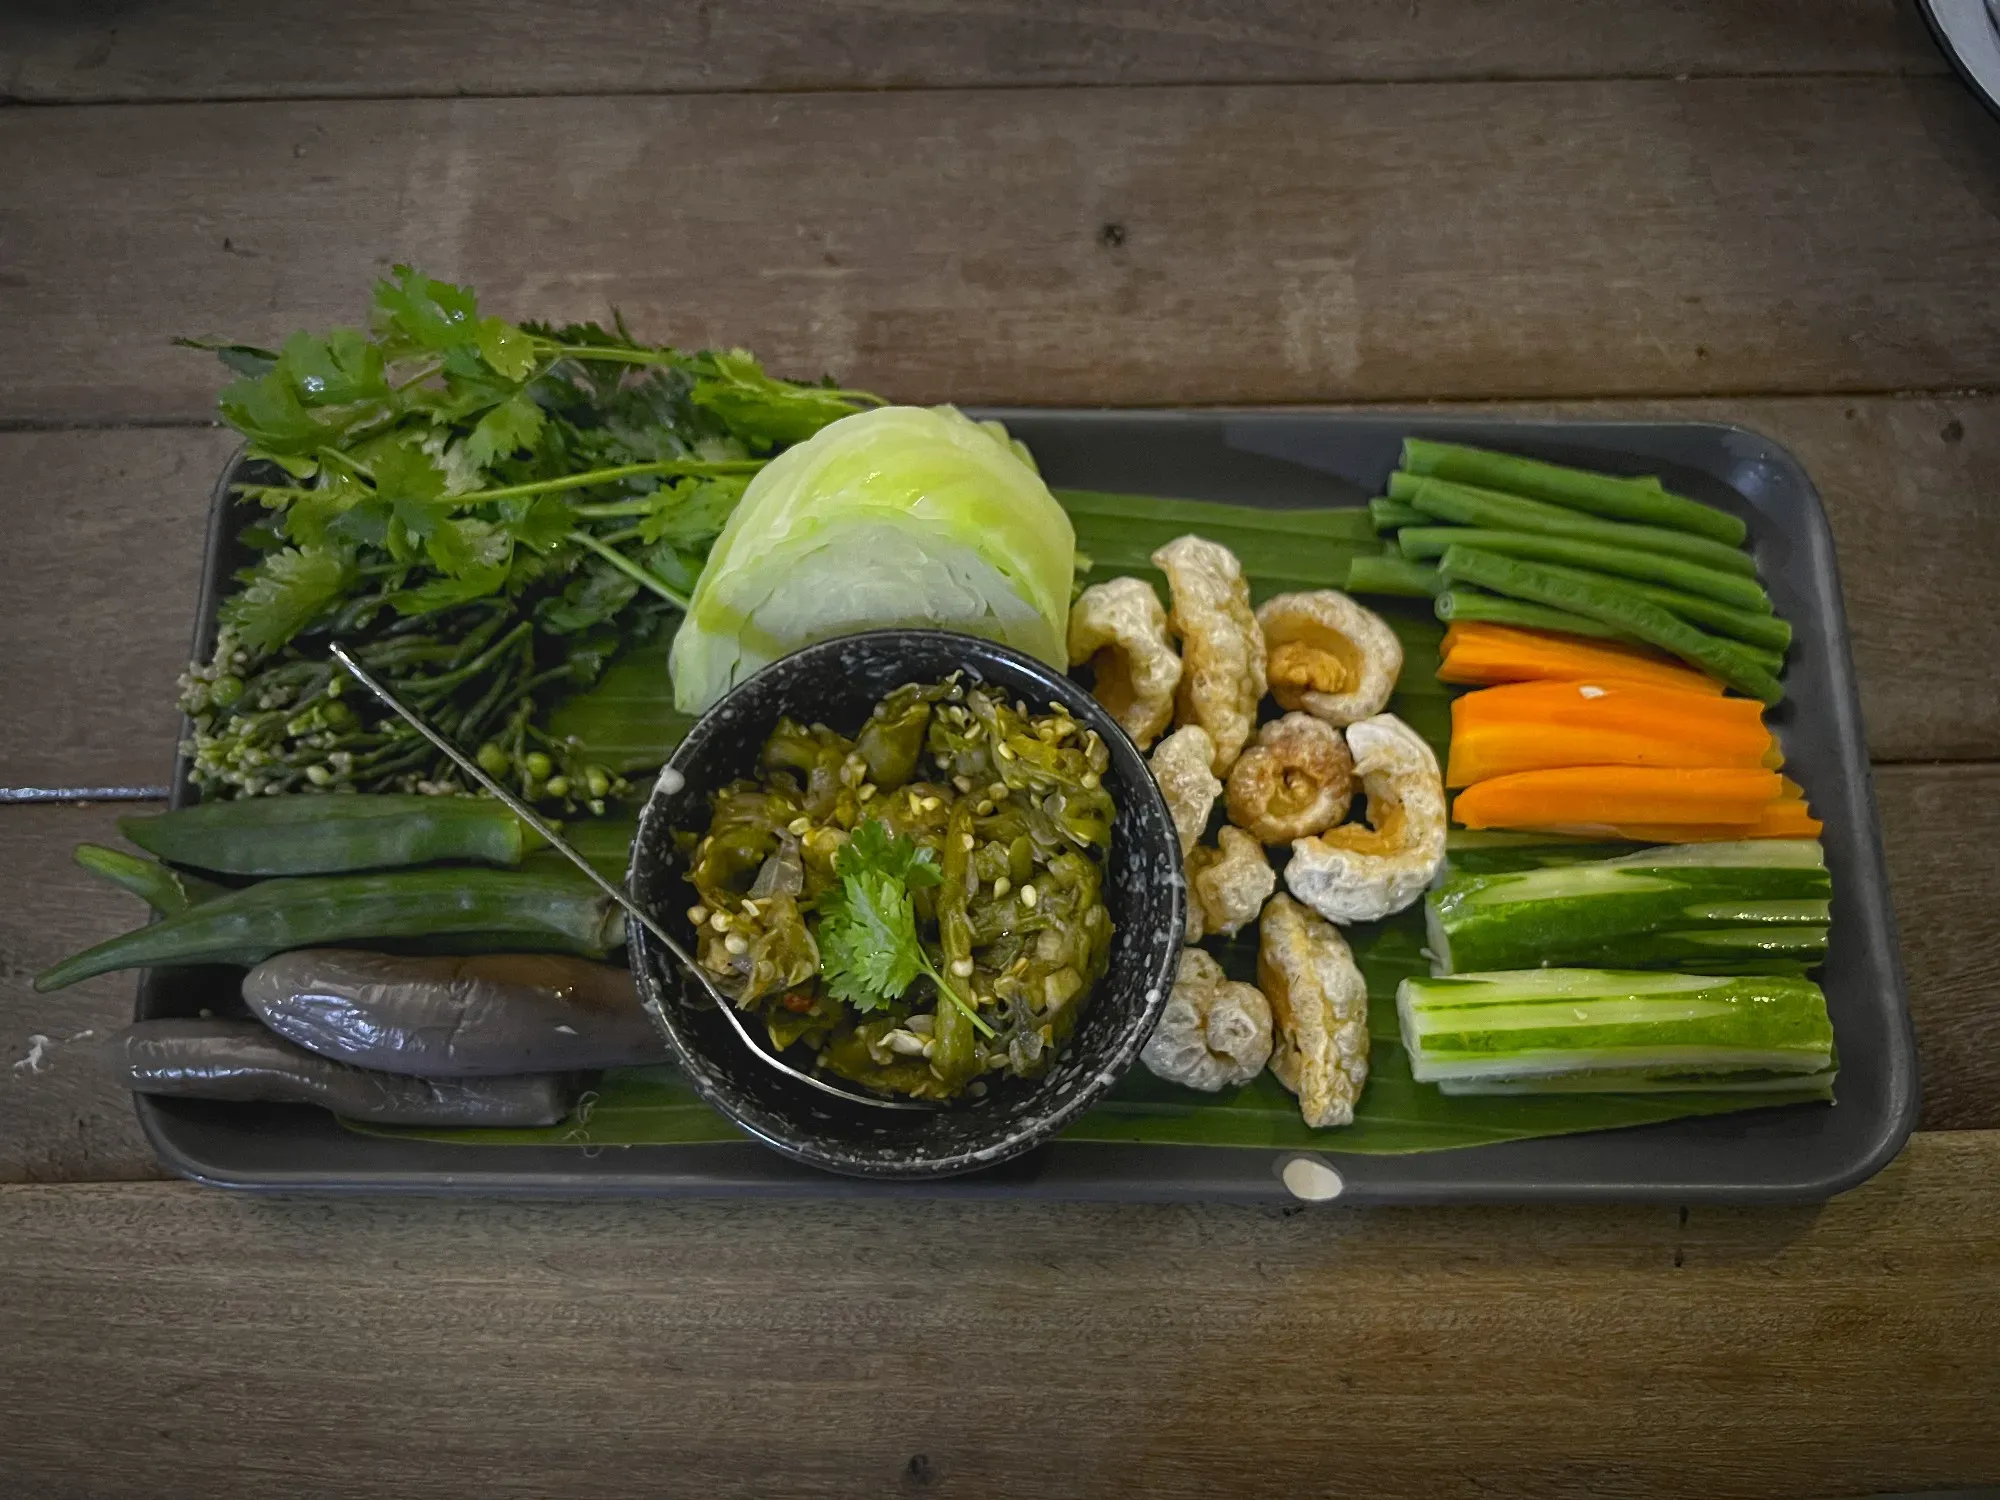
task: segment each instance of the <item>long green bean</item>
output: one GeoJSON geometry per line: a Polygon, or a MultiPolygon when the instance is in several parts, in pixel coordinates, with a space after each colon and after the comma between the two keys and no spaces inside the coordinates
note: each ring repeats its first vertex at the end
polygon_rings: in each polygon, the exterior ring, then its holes
{"type": "Polygon", "coordinates": [[[1459,544],[1445,550],[1439,569],[1449,584],[1468,583],[1519,599],[1570,611],[1627,631],[1710,672],[1728,684],[1767,703],[1782,701],[1783,689],[1777,678],[1733,643],[1709,635],[1657,605],[1620,588],[1615,580],[1584,584],[1514,558],[1459,544]]]}
{"type": "Polygon", "coordinates": [[[1568,537],[1681,558],[1725,572],[1756,578],[1756,563],[1745,551],[1706,537],[1671,529],[1601,519],[1557,505],[1457,484],[1450,481],[1398,472],[1391,476],[1390,495],[1436,521],[1490,529],[1568,537]]]}
{"type": "Polygon", "coordinates": [[[1403,467],[1408,471],[1553,502],[1614,519],[1667,527],[1709,537],[1732,546],[1742,545],[1748,530],[1742,519],[1714,507],[1672,493],[1651,484],[1463,445],[1407,438],[1403,445],[1403,467]]]}
{"type": "Polygon", "coordinates": [[[1689,621],[1747,646],[1769,651],[1780,662],[1792,639],[1792,629],[1788,622],[1774,614],[1759,613],[1734,608],[1719,601],[1652,584],[1553,563],[1538,563],[1550,572],[1583,583],[1613,583],[1689,621]]]}
{"type": "Polygon", "coordinates": [[[1368,502],[1368,511],[1377,531],[1393,531],[1403,526],[1425,524],[1426,518],[1423,512],[1393,496],[1394,485],[1399,475],[1391,475],[1392,496],[1371,498],[1368,502]]]}
{"type": "Polygon", "coordinates": [[[1427,598],[1435,596],[1443,586],[1435,568],[1397,557],[1360,555],[1349,560],[1345,583],[1348,592],[1427,598]]]}
{"type": "Polygon", "coordinates": [[[1472,589],[1460,587],[1447,589],[1436,596],[1435,613],[1442,622],[1472,621],[1564,633],[1593,638],[1643,644],[1638,637],[1616,627],[1573,612],[1472,589]]]}
{"type": "Polygon", "coordinates": [[[1677,558],[1659,557],[1635,550],[1574,539],[1478,528],[1446,526],[1404,528],[1397,536],[1398,546],[1405,556],[1417,559],[1437,557],[1455,545],[1532,562],[1565,564],[1589,571],[1664,585],[1757,613],[1771,612],[1770,598],[1755,580],[1721,572],[1677,558]]]}

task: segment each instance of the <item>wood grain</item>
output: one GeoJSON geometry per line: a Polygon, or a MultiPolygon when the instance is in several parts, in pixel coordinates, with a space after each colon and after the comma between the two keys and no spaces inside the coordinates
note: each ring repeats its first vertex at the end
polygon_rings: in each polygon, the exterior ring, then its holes
{"type": "Polygon", "coordinates": [[[200,418],[213,397],[209,370],[167,344],[172,334],[220,332],[256,341],[361,316],[371,275],[398,258],[477,284],[493,307],[517,314],[598,316],[615,301],[649,337],[753,346],[782,371],[822,371],[903,398],[1114,404],[1745,393],[2000,386],[2000,303],[1987,294],[2000,247],[2000,163],[1994,127],[1951,79],[1824,79],[944,92],[17,109],[0,113],[0,153],[12,168],[0,215],[11,336],[0,348],[0,422],[200,418]]]}
{"type": "Polygon", "coordinates": [[[366,96],[370,97],[1054,85],[1845,73],[1942,73],[1946,65],[1909,6],[1886,0],[1706,0],[1649,8],[1645,23],[1591,0],[1518,0],[1502,8],[1472,0],[1356,0],[1333,6],[1302,0],[1185,0],[1147,7],[1105,0],[989,0],[975,5],[936,0],[741,0],[737,3],[663,6],[636,0],[564,6],[558,15],[530,0],[368,0],[333,6],[277,0],[250,9],[218,0],[149,7],[122,0],[46,0],[0,10],[0,86],[8,97],[34,102],[366,96]]]}
{"type": "Polygon", "coordinates": [[[1972,808],[2000,800],[2000,766],[1877,767],[1875,782],[1919,1056],[1923,1123],[1930,1129],[1987,1128],[2000,1124],[2000,921],[2000,816],[1988,821],[1975,815],[1972,808]],[[1984,825],[1982,835],[1971,835],[1974,824],[1984,825]]]}
{"type": "Polygon", "coordinates": [[[12,477],[0,495],[0,512],[9,534],[8,587],[0,608],[8,649],[0,658],[0,699],[9,706],[0,729],[0,780],[10,786],[166,785],[172,769],[179,718],[173,703],[192,640],[210,492],[237,439],[216,429],[0,433],[0,472],[12,477]]]}
{"type": "Polygon", "coordinates": [[[174,1185],[0,1189],[0,1305],[10,1310],[0,1369],[11,1418],[0,1481],[12,1493],[217,1497],[287,1490],[339,1497],[446,1490],[508,1496],[641,1490],[723,1496],[847,1494],[1253,1496],[1816,1496],[1975,1485],[2000,1466],[2000,1134],[1920,1135],[1876,1181],[1819,1209],[1328,1210],[1294,1213],[1183,1207],[832,1203],[797,1205],[259,1201],[174,1185]]]}
{"type": "MultiPolygon", "coordinates": [[[[116,842],[115,815],[150,808],[142,804],[121,807],[0,807],[0,846],[8,850],[15,891],[0,912],[0,1061],[23,1064],[0,1071],[0,1181],[109,1180],[159,1175],[125,1097],[107,1082],[93,1051],[104,1037],[130,1020],[135,979],[130,975],[108,975],[53,995],[37,996],[28,985],[35,972],[65,955],[135,924],[144,914],[135,900],[96,881],[71,863],[71,850],[78,841],[116,842]],[[37,1035],[46,1039],[39,1069],[25,1065],[37,1035]]],[[[1991,1062],[2000,1052],[2000,790],[2000,765],[1881,767],[1876,774],[1893,901],[1901,928],[1911,1011],[1918,1038],[1926,1130],[2000,1128],[2000,1079],[1991,1062]]]]}
{"type": "Polygon", "coordinates": [[[6,853],[8,895],[0,913],[0,1183],[165,1177],[138,1127],[129,1095],[112,1081],[99,1052],[109,1036],[132,1021],[137,976],[128,973],[103,976],[53,994],[37,995],[30,986],[34,975],[53,961],[146,921],[142,902],[88,875],[73,863],[72,850],[81,841],[120,845],[115,818],[126,813],[158,810],[158,804],[0,807],[0,846],[6,853]]]}
{"type": "MultiPolygon", "coordinates": [[[[209,488],[234,444],[226,434],[203,429],[0,433],[0,471],[21,479],[0,492],[0,514],[11,537],[10,588],[0,607],[10,649],[0,655],[0,698],[14,709],[0,718],[0,785],[161,785],[167,779],[177,721],[171,702],[191,633],[209,488]]],[[[1845,593],[1872,754],[1884,761],[2000,758],[2000,613],[1991,606],[1990,560],[2000,555],[2000,508],[1988,503],[1991,476],[2000,472],[2000,398],[1950,397],[1591,403],[1502,407],[1519,416],[1555,412],[1601,419],[1674,418],[1739,422],[1778,439],[1802,460],[1823,493],[1843,560],[1845,593]]]]}

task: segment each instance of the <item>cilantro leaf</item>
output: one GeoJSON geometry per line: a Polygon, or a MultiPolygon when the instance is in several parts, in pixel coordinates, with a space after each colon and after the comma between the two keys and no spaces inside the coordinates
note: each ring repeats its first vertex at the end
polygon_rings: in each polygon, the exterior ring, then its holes
{"type": "Polygon", "coordinates": [[[322,339],[301,331],[286,339],[272,373],[289,381],[307,407],[333,407],[388,399],[391,394],[386,379],[382,352],[357,328],[333,328],[322,339]]]}
{"type": "Polygon", "coordinates": [[[373,298],[373,324],[381,341],[391,353],[442,352],[466,343],[475,336],[478,317],[476,295],[468,289],[435,280],[405,264],[392,267],[392,280],[377,281],[373,298]]]}
{"type": "Polygon", "coordinates": [[[565,541],[576,522],[569,506],[553,494],[499,502],[496,509],[501,523],[517,542],[544,553],[553,551],[565,541]]]}
{"type": "Polygon", "coordinates": [[[541,629],[553,634],[571,634],[612,620],[631,602],[638,589],[636,581],[609,565],[593,561],[580,576],[572,579],[561,595],[542,600],[535,608],[534,617],[541,629]]]}
{"type": "Polygon", "coordinates": [[[835,855],[835,873],[844,876],[879,872],[915,888],[934,886],[940,883],[942,877],[932,850],[905,836],[893,835],[881,820],[871,818],[860,823],[835,855]]]}
{"type": "Polygon", "coordinates": [[[647,546],[664,541],[683,549],[703,548],[720,533],[747,488],[748,475],[680,480],[655,492],[653,509],[641,522],[641,541],[647,546]]]}
{"type": "Polygon", "coordinates": [[[509,381],[524,380],[538,363],[536,341],[519,328],[496,317],[487,317],[480,321],[475,332],[475,341],[482,356],[490,367],[509,381]]]}
{"type": "Polygon", "coordinates": [[[491,576],[492,580],[485,592],[496,590],[504,580],[513,545],[512,539],[505,531],[489,522],[473,516],[439,520],[424,538],[426,555],[433,566],[448,577],[465,580],[491,576]]]}
{"type": "Polygon", "coordinates": [[[747,350],[718,351],[707,357],[708,369],[697,379],[688,398],[695,406],[711,411],[733,432],[768,444],[795,443],[810,437],[830,423],[862,409],[847,393],[824,387],[802,385],[772,377],[747,350]]]}
{"type": "Polygon", "coordinates": [[[892,836],[881,820],[871,819],[859,824],[834,858],[841,885],[821,896],[819,938],[823,978],[830,994],[866,1012],[897,999],[921,973],[931,975],[943,993],[950,993],[931,965],[917,936],[911,890],[938,884],[942,877],[931,850],[904,836],[892,836]]]}
{"type": "Polygon", "coordinates": [[[899,997],[927,966],[915,930],[914,912],[907,886],[880,869],[844,875],[836,908],[823,916],[819,934],[822,975],[830,994],[865,1012],[874,1010],[899,997]]]}
{"type": "Polygon", "coordinates": [[[477,466],[484,468],[521,450],[534,448],[545,422],[545,412],[523,393],[518,393],[502,403],[491,408],[480,418],[464,445],[466,456],[477,466]]]}
{"type": "Polygon", "coordinates": [[[420,615],[458,606],[496,593],[506,582],[507,570],[504,566],[478,567],[459,577],[435,578],[414,588],[402,589],[388,595],[386,602],[401,615],[420,615]]]}
{"type": "Polygon", "coordinates": [[[356,573],[355,555],[347,548],[322,546],[284,549],[267,553],[246,576],[244,589],[222,602],[220,620],[241,642],[255,650],[275,650],[339,601],[354,584],[356,573]]]}

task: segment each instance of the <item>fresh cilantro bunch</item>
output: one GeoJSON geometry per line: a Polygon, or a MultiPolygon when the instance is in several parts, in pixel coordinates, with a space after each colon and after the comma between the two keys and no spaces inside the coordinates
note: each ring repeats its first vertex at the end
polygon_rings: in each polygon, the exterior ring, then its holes
{"type": "Polygon", "coordinates": [[[277,350],[200,341],[239,376],[218,398],[222,419],[243,434],[253,473],[236,494],[265,512],[238,535],[257,558],[221,605],[217,651],[183,683],[197,782],[211,795],[326,789],[458,791],[449,767],[368,705],[348,701],[325,656],[326,641],[340,637],[527,795],[570,805],[600,803],[616,777],[546,730],[552,706],[592,682],[615,656],[672,628],[712,544],[752,476],[776,450],[879,398],[772,378],[745,352],[689,352],[638,343],[624,326],[516,324],[482,312],[474,293],[401,265],[375,288],[369,327],[294,334],[277,350]]]}
{"type": "Polygon", "coordinates": [[[899,999],[920,975],[931,978],[940,996],[957,1005],[985,1035],[994,1033],[931,962],[918,934],[912,892],[940,884],[942,876],[932,851],[905,836],[892,836],[880,820],[862,821],[836,854],[833,867],[840,883],[820,897],[817,939],[821,957],[821,977],[830,995],[865,1013],[875,1011],[899,999]]]}

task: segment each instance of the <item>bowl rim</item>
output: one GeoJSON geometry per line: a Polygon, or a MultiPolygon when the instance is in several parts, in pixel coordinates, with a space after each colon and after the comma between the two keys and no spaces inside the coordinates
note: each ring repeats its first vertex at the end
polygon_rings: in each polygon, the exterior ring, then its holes
{"type": "MultiPolygon", "coordinates": [[[[917,1156],[902,1160],[857,1162],[813,1139],[791,1139],[744,1117],[727,1090],[717,1085],[702,1053],[683,1037],[671,1010],[684,1002],[664,974],[676,962],[636,923],[629,936],[630,958],[644,1008],[699,1097],[754,1139],[792,1160],[838,1174],[876,1179],[917,1180],[949,1177],[997,1166],[1044,1144],[1097,1103],[1132,1069],[1169,999],[1182,947],[1177,936],[1185,930],[1187,891],[1178,849],[1170,859],[1169,913],[1160,930],[1169,937],[1153,956],[1143,1009],[1122,1032],[1107,1058],[1072,1089],[1059,1105],[994,1142],[938,1156],[917,1156]]],[[[799,657],[836,654],[860,641],[899,646],[913,642],[948,643],[998,658],[1039,685],[1105,738],[1116,760],[1125,754],[1138,767],[1136,793],[1154,806],[1153,827],[1173,839],[1173,820],[1143,753],[1095,698],[1065,673],[1015,648],[963,632],[921,627],[891,627],[833,637],[786,654],[735,685],[703,713],[674,752],[641,810],[625,884],[637,900],[639,870],[658,841],[647,837],[649,821],[658,817],[666,771],[681,773],[710,726],[721,721],[740,695],[773,674],[796,672],[799,657]]]]}

